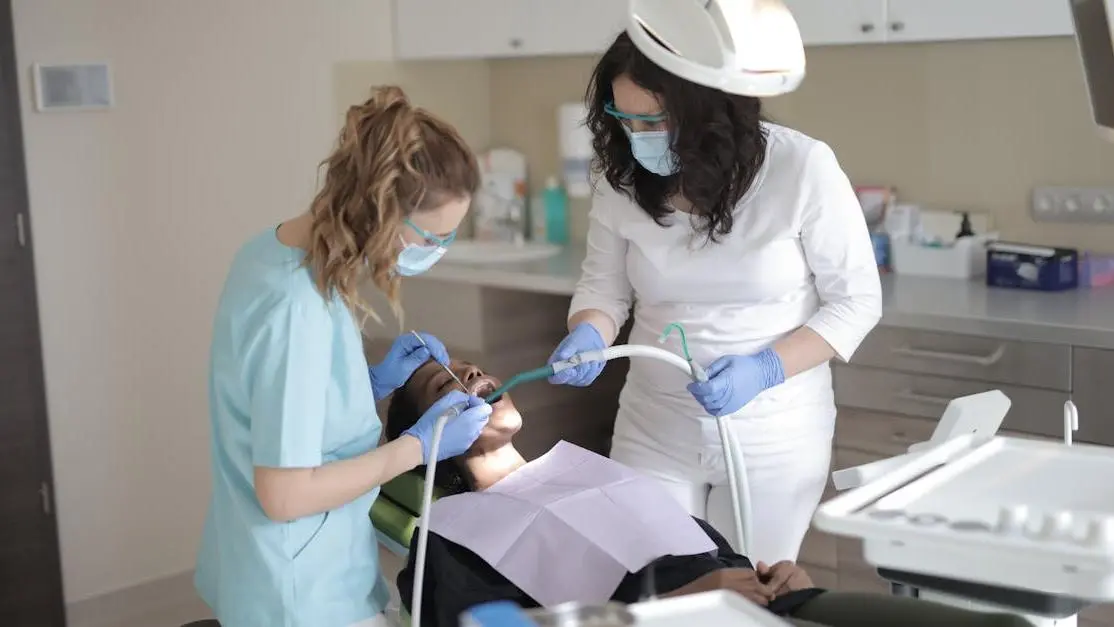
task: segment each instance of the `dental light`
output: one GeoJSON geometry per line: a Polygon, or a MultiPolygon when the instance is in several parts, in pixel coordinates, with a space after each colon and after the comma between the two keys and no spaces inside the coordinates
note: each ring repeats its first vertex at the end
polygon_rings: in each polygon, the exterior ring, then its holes
{"type": "Polygon", "coordinates": [[[792,14],[781,0],[630,0],[627,32],[640,51],[666,71],[695,83],[730,93],[755,97],[769,97],[789,93],[799,86],[805,75],[805,55],[801,35],[792,14]]]}

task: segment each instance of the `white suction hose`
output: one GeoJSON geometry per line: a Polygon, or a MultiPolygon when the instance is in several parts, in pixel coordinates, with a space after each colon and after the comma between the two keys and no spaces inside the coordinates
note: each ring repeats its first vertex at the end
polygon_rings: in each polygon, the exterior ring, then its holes
{"type": "MultiPolygon", "coordinates": [[[[415,568],[411,602],[410,627],[421,627],[421,614],[426,552],[428,541],[429,518],[433,497],[436,462],[443,430],[448,421],[460,414],[462,408],[454,406],[437,420],[430,445],[429,460],[426,467],[415,560],[415,568]]],[[[745,465],[738,443],[728,426],[733,414],[716,418],[725,460],[725,466],[731,492],[738,553],[748,555],[747,543],[751,535],[750,497],[745,465]]],[[[682,370],[694,380],[703,381],[708,379],[700,366],[664,349],[652,346],[627,344],[610,347],[601,351],[590,351],[578,354],[569,360],[552,364],[555,373],[587,362],[606,361],[618,358],[648,357],[668,363],[682,370]]]]}
{"type": "Polygon", "coordinates": [[[414,627],[420,627],[426,551],[428,542],[430,512],[433,498],[435,471],[441,438],[444,428],[448,421],[461,413],[461,407],[453,406],[436,421],[430,445],[429,460],[426,466],[421,506],[422,504],[418,533],[418,544],[416,549],[414,579],[412,586],[411,611],[411,619],[410,624],[414,627]]]}
{"type": "MultiPolygon", "coordinates": [[[[739,444],[728,426],[734,414],[716,418],[732,500],[735,534],[737,541],[736,548],[741,555],[749,555],[748,543],[751,536],[750,495],[745,465],[739,444]]],[[[607,361],[618,358],[648,357],[668,363],[689,374],[694,381],[707,381],[707,376],[700,366],[664,349],[652,346],[627,344],[614,346],[598,351],[589,351],[581,353],[566,361],[553,364],[554,373],[571,368],[586,362],[607,361]]]]}

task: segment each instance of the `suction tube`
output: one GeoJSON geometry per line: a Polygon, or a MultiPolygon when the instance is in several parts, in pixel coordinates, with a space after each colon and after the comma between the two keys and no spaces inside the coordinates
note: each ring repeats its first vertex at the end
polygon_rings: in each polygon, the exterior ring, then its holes
{"type": "Polygon", "coordinates": [[[420,627],[423,589],[429,529],[429,518],[433,497],[435,478],[435,472],[441,437],[447,422],[460,414],[462,410],[462,406],[453,406],[436,421],[430,446],[430,458],[426,465],[422,499],[422,506],[418,532],[418,544],[416,549],[414,581],[412,587],[411,610],[411,625],[420,627]]]}
{"type": "MultiPolygon", "coordinates": [[[[707,375],[699,365],[662,348],[643,345],[618,345],[599,351],[581,353],[568,360],[522,374],[515,382],[515,378],[487,398],[496,399],[514,384],[542,378],[587,362],[604,361],[620,358],[651,358],[668,363],[685,372],[693,381],[707,381],[707,375]]],[[[743,555],[749,555],[748,541],[751,536],[750,495],[745,465],[739,444],[729,428],[729,423],[733,415],[716,417],[732,499],[737,549],[743,555]]],[[[412,591],[410,624],[416,627],[421,626],[421,612],[430,511],[432,505],[436,462],[442,433],[447,422],[461,413],[462,407],[454,406],[437,420],[430,447],[430,459],[426,467],[415,561],[415,575],[412,591]]]]}
{"type": "MultiPolygon", "coordinates": [[[[748,542],[751,537],[750,494],[745,465],[739,444],[728,426],[734,414],[716,418],[732,500],[737,550],[744,555],[748,554],[748,542]]],[[[693,381],[707,381],[707,375],[699,365],[667,350],[652,346],[627,344],[614,346],[598,351],[590,351],[578,354],[569,360],[552,364],[553,372],[559,372],[587,362],[639,357],[653,358],[670,364],[686,372],[693,381]]]]}

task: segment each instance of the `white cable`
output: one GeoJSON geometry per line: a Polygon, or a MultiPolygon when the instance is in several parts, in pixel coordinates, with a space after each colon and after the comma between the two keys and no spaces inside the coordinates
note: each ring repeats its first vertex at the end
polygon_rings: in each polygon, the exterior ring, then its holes
{"type": "MultiPolygon", "coordinates": [[[[739,445],[728,425],[734,414],[716,419],[722,446],[726,472],[731,492],[735,533],[738,543],[737,549],[740,554],[747,555],[747,544],[751,536],[750,495],[744,459],[739,445]]],[[[695,370],[700,367],[665,349],[652,346],[627,344],[614,346],[601,350],[581,353],[566,361],[553,364],[555,373],[587,362],[598,361],[609,361],[617,358],[648,357],[671,364],[695,378],[700,377],[695,370]]]]}
{"type": "MultiPolygon", "coordinates": [[[[428,540],[429,514],[432,504],[436,461],[442,432],[448,421],[460,413],[460,409],[454,406],[436,421],[426,468],[415,560],[415,576],[412,588],[410,627],[421,627],[421,612],[426,552],[428,540]]],[[[750,537],[750,496],[745,465],[739,445],[728,425],[733,415],[719,417],[717,421],[725,462],[725,466],[732,495],[735,533],[739,543],[738,552],[747,556],[747,542],[750,537]]],[[[554,372],[559,372],[587,362],[598,361],[609,361],[617,358],[646,357],[669,363],[693,377],[697,377],[698,366],[667,350],[653,346],[625,344],[611,347],[601,350],[581,353],[566,361],[553,364],[554,372]]]]}
{"type": "Polygon", "coordinates": [[[412,586],[411,611],[411,618],[410,623],[412,627],[420,627],[425,564],[425,558],[427,549],[429,528],[429,517],[433,499],[435,472],[440,441],[444,428],[448,421],[460,414],[460,410],[455,406],[446,411],[435,423],[426,467],[423,490],[422,505],[418,534],[418,544],[416,550],[414,580],[412,586]]]}

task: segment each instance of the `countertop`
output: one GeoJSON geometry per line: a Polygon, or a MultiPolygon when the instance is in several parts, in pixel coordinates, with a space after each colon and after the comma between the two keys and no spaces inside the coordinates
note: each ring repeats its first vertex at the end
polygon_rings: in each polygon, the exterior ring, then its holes
{"type": "MultiPolygon", "coordinates": [[[[884,299],[881,325],[1029,341],[1114,349],[1114,287],[1051,293],[991,288],[980,282],[893,275],[883,275],[882,283],[884,299]]],[[[507,264],[463,264],[444,260],[421,277],[487,287],[571,296],[575,288],[584,254],[583,249],[570,248],[549,259],[507,264]]]]}

